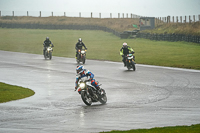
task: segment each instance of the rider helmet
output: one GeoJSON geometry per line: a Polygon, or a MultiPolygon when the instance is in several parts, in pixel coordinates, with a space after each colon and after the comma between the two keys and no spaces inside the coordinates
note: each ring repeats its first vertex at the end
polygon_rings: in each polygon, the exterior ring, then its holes
{"type": "Polygon", "coordinates": [[[46,37],[46,40],[49,41],[49,37],[46,37]]]}
{"type": "Polygon", "coordinates": [[[78,65],[76,69],[77,74],[81,74],[84,70],[84,66],[80,65],[78,65]]]}
{"type": "Polygon", "coordinates": [[[80,42],[82,42],[82,39],[80,38],[77,40],[80,42]]]}
{"type": "Polygon", "coordinates": [[[124,42],[123,45],[124,48],[127,48],[127,43],[124,42]]]}

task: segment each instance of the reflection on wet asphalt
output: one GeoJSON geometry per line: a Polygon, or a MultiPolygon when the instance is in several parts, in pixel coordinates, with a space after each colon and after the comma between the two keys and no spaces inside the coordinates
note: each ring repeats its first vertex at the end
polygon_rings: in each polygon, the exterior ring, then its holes
{"type": "Polygon", "coordinates": [[[53,56],[53,60],[45,60],[42,55],[29,54],[13,52],[0,51],[0,82],[26,87],[35,91],[35,95],[28,98],[0,104],[0,132],[13,133],[33,133],[38,132],[42,133],[79,132],[98,132],[116,130],[126,130],[142,128],[146,128],[181,125],[189,125],[199,123],[200,113],[200,71],[174,68],[152,66],[137,64],[137,71],[129,71],[124,67],[122,63],[104,61],[86,60],[84,67],[95,74],[95,79],[101,83],[107,94],[108,100],[107,104],[103,105],[99,103],[95,103],[90,106],[86,106],[82,101],[78,92],[74,92],[75,78],[75,71],[77,64],[74,58],[66,58],[53,56]]]}

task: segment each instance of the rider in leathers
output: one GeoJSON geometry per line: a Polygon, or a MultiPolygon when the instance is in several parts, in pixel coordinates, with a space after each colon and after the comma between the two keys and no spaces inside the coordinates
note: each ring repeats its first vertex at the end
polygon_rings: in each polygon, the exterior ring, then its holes
{"type": "Polygon", "coordinates": [[[48,48],[51,44],[53,48],[54,46],[50,40],[49,37],[46,37],[46,39],[43,44],[44,45],[43,52],[43,56],[45,52],[45,51],[47,48],[47,46],[48,48]]]}
{"type": "MultiPolygon", "coordinates": [[[[82,65],[78,65],[76,70],[77,72],[75,85],[75,89],[76,91],[78,87],[78,83],[80,79],[84,77],[88,77],[88,75],[90,79],[88,80],[91,80],[91,85],[93,85],[97,90],[97,91],[99,94],[98,90],[99,92],[100,88],[98,84],[95,80],[94,78],[94,74],[89,71],[90,70],[86,71],[82,65]]],[[[80,94],[81,94],[81,90],[79,87],[78,92],[80,94]]]]}
{"type": "Polygon", "coordinates": [[[76,44],[75,48],[76,50],[76,58],[77,60],[78,49],[82,50],[82,46],[83,47],[87,50],[87,49],[84,43],[83,43],[81,38],[79,38],[77,43],[76,44]]]}
{"type": "MultiPolygon", "coordinates": [[[[124,62],[124,66],[126,66],[125,56],[123,55],[126,55],[130,53],[134,54],[134,50],[130,47],[126,44],[128,43],[126,43],[124,41],[123,46],[120,50],[120,55],[121,55],[123,59],[121,60],[124,62]]],[[[135,60],[135,56],[133,56],[134,61],[135,60]]]]}

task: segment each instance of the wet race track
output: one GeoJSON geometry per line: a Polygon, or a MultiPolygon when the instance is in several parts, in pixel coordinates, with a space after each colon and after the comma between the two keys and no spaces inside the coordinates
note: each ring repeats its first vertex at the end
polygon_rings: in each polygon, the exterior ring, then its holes
{"type": "Polygon", "coordinates": [[[75,133],[82,132],[89,133],[116,130],[126,130],[142,128],[147,128],[182,125],[188,125],[200,123],[200,71],[165,67],[152,66],[137,64],[136,71],[129,71],[124,67],[122,63],[104,61],[86,60],[85,68],[90,70],[95,75],[95,79],[100,82],[106,91],[108,99],[107,104],[103,105],[96,103],[91,106],[86,106],[81,99],[80,95],[74,91],[76,70],[77,63],[74,58],[65,58],[53,56],[53,60],[45,60],[42,55],[38,55],[21,53],[0,51],[0,82],[4,82],[10,84],[29,88],[35,91],[35,95],[24,99],[0,104],[0,132],[13,133],[55,133],[66,132],[75,133]]]}

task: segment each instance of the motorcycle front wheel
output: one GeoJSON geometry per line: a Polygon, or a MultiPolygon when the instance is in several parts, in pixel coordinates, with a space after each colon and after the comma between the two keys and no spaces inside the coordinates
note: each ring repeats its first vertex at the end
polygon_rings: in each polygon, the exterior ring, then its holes
{"type": "Polygon", "coordinates": [[[133,71],[137,70],[136,69],[135,64],[132,60],[131,64],[132,64],[133,71]]]}
{"type": "Polygon", "coordinates": [[[45,51],[44,57],[46,60],[48,55],[47,51],[45,51]]]}
{"type": "Polygon", "coordinates": [[[49,54],[49,58],[51,61],[52,57],[52,52],[50,52],[49,54]]]}
{"type": "Polygon", "coordinates": [[[85,56],[83,56],[82,59],[83,60],[83,64],[85,64],[85,56]]]}
{"type": "Polygon", "coordinates": [[[92,101],[91,96],[90,98],[86,91],[81,91],[81,97],[84,103],[89,106],[92,104],[92,101]]]}

